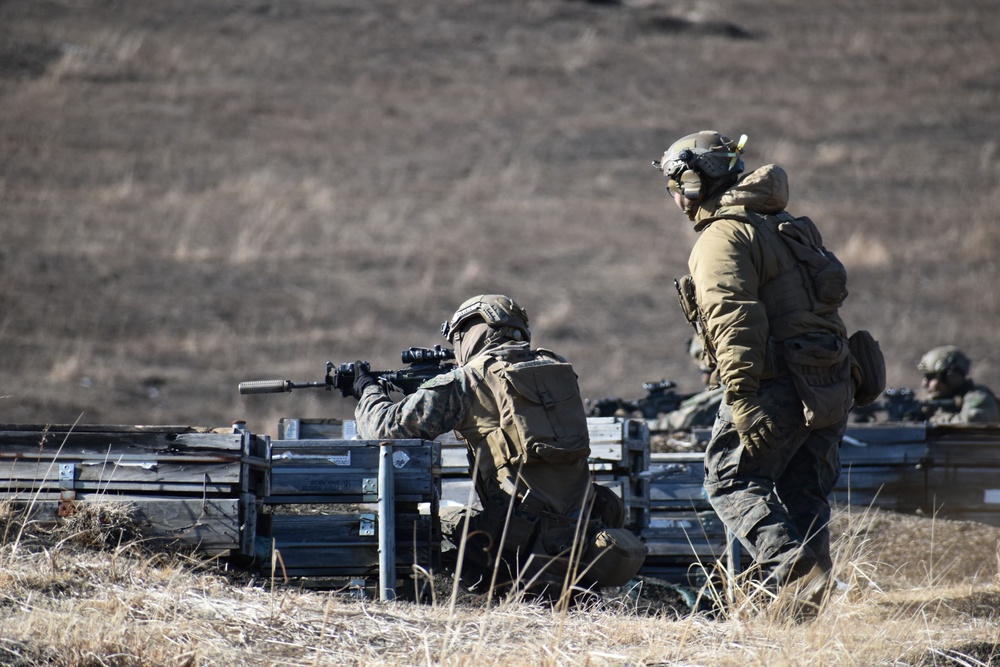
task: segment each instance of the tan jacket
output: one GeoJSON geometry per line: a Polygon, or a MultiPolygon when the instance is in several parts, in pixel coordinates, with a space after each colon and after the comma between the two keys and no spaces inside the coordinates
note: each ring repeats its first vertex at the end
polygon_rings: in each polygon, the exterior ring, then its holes
{"type": "Polygon", "coordinates": [[[791,337],[813,332],[835,333],[846,338],[846,328],[835,308],[809,308],[808,283],[788,280],[787,272],[796,270],[797,264],[792,252],[776,231],[788,199],[788,183],[785,171],[775,165],[768,165],[748,174],[730,189],[701,204],[695,216],[694,229],[700,233],[689,257],[689,269],[693,278],[698,309],[708,346],[714,355],[721,383],[726,387],[726,401],[731,404],[736,398],[756,395],[761,380],[779,373],[778,344],[791,337]],[[762,300],[762,291],[780,275],[781,294],[762,300]],[[778,318],[773,304],[776,298],[786,304],[807,304],[783,309],[778,318]]]}

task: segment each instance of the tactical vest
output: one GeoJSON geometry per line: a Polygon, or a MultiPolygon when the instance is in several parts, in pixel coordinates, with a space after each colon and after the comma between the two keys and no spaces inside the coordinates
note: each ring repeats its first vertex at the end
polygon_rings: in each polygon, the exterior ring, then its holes
{"type": "MultiPolygon", "coordinates": [[[[761,285],[758,295],[766,310],[771,331],[783,331],[786,320],[802,312],[810,312],[820,316],[836,313],[848,295],[846,269],[837,257],[823,246],[820,233],[810,218],[803,216],[797,218],[785,212],[769,216],[748,212],[747,216],[725,216],[777,234],[789,252],[789,263],[780,273],[761,285]]],[[[703,342],[703,347],[714,364],[715,358],[714,347],[704,334],[705,325],[697,306],[694,284],[689,274],[675,282],[683,313],[703,342]]]]}
{"type": "MultiPolygon", "coordinates": [[[[854,401],[855,381],[852,376],[852,362],[847,337],[827,331],[794,332],[804,312],[822,317],[835,315],[848,294],[846,269],[836,256],[824,247],[818,229],[808,217],[794,217],[785,211],[768,216],[749,211],[744,215],[729,215],[720,217],[744,222],[758,229],[760,233],[772,233],[783,242],[788,258],[779,259],[779,272],[759,286],[758,296],[766,311],[770,331],[760,376],[762,380],[786,373],[791,375],[802,402],[806,426],[818,428],[836,423],[845,417],[854,401]]],[[[704,317],[695,299],[695,287],[689,274],[677,282],[682,309],[701,337],[706,354],[715,362],[716,352],[712,341],[707,339],[704,317]]]]}
{"type": "Polygon", "coordinates": [[[499,420],[497,425],[495,415],[470,415],[477,423],[476,433],[482,438],[475,448],[485,439],[496,469],[527,467],[555,463],[570,463],[584,459],[590,455],[589,438],[586,416],[575,373],[569,364],[550,351],[542,349],[533,351],[521,348],[501,349],[482,353],[468,364],[482,379],[496,403],[499,420]]]}
{"type": "Polygon", "coordinates": [[[833,314],[837,311],[848,295],[846,269],[837,257],[823,246],[821,234],[811,220],[804,216],[796,218],[785,212],[772,216],[758,216],[751,214],[750,224],[765,225],[777,234],[784,242],[796,262],[793,266],[761,286],[759,296],[767,309],[769,322],[774,326],[782,318],[799,311],[809,311],[819,315],[833,314]]]}

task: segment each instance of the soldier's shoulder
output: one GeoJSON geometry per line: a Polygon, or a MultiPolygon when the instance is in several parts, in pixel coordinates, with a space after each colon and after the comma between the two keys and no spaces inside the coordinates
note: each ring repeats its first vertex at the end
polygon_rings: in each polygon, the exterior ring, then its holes
{"type": "Polygon", "coordinates": [[[966,402],[984,402],[993,403],[997,402],[996,394],[989,388],[983,385],[976,384],[969,390],[962,399],[966,402]]]}
{"type": "Polygon", "coordinates": [[[549,349],[545,348],[537,348],[535,351],[537,356],[539,357],[551,359],[563,363],[569,363],[566,358],[549,349]]]}
{"type": "Polygon", "coordinates": [[[457,387],[463,386],[468,383],[466,379],[471,374],[472,369],[468,367],[457,367],[427,380],[419,387],[422,389],[441,389],[449,387],[453,385],[457,387]]]}

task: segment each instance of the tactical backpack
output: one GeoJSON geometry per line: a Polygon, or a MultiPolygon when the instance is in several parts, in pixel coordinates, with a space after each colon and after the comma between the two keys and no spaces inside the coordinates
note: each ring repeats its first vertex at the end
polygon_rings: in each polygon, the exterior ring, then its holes
{"type": "Polygon", "coordinates": [[[497,468],[569,463],[585,459],[590,455],[589,434],[584,406],[580,393],[576,374],[570,364],[550,351],[541,349],[526,355],[522,352],[509,356],[502,350],[483,353],[483,377],[497,400],[501,426],[486,437],[497,468]]]}
{"type": "MultiPolygon", "coordinates": [[[[821,313],[840,307],[847,296],[846,271],[843,265],[835,255],[823,246],[821,237],[813,222],[808,217],[786,219],[778,225],[779,234],[810,276],[814,297],[822,306],[813,312],[821,313]]],[[[850,361],[850,372],[853,385],[853,404],[865,406],[877,399],[885,387],[886,379],[885,362],[879,344],[867,330],[860,330],[849,336],[846,355],[850,361]]],[[[832,354],[823,350],[820,357],[832,354]]],[[[838,353],[837,364],[843,362],[838,353]]]]}
{"type": "Polygon", "coordinates": [[[821,235],[812,220],[806,216],[794,217],[786,213],[778,214],[782,219],[777,228],[779,235],[801,266],[806,270],[816,303],[812,310],[818,314],[832,311],[840,307],[848,295],[846,269],[837,257],[823,246],[821,235]]]}
{"type": "MultiPolygon", "coordinates": [[[[791,267],[760,286],[759,294],[773,332],[775,324],[804,310],[821,316],[835,313],[848,295],[846,269],[837,257],[824,247],[819,230],[807,216],[797,217],[783,211],[769,216],[750,211],[747,216],[726,216],[776,233],[788,250],[794,263],[791,267]]],[[[777,359],[778,355],[792,378],[803,405],[803,415],[807,426],[819,428],[836,423],[845,418],[855,400],[857,362],[852,359],[847,339],[833,333],[816,332],[792,337],[778,343],[769,337],[761,378],[772,377],[779,371],[777,359]]],[[[692,278],[689,274],[676,283],[684,315],[702,337],[707,352],[716,355],[705,335],[703,315],[697,305],[692,278]]]]}

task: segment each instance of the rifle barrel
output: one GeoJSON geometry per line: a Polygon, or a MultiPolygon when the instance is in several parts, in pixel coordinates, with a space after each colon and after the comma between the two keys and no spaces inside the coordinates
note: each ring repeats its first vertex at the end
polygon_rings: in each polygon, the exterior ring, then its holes
{"type": "Polygon", "coordinates": [[[239,383],[239,394],[246,394],[279,393],[289,392],[293,389],[316,387],[327,388],[330,386],[324,381],[296,383],[288,380],[263,380],[259,381],[248,381],[239,383]]]}
{"type": "Polygon", "coordinates": [[[239,394],[245,394],[280,393],[292,391],[292,382],[285,380],[263,380],[261,381],[248,381],[239,383],[239,394]]]}

